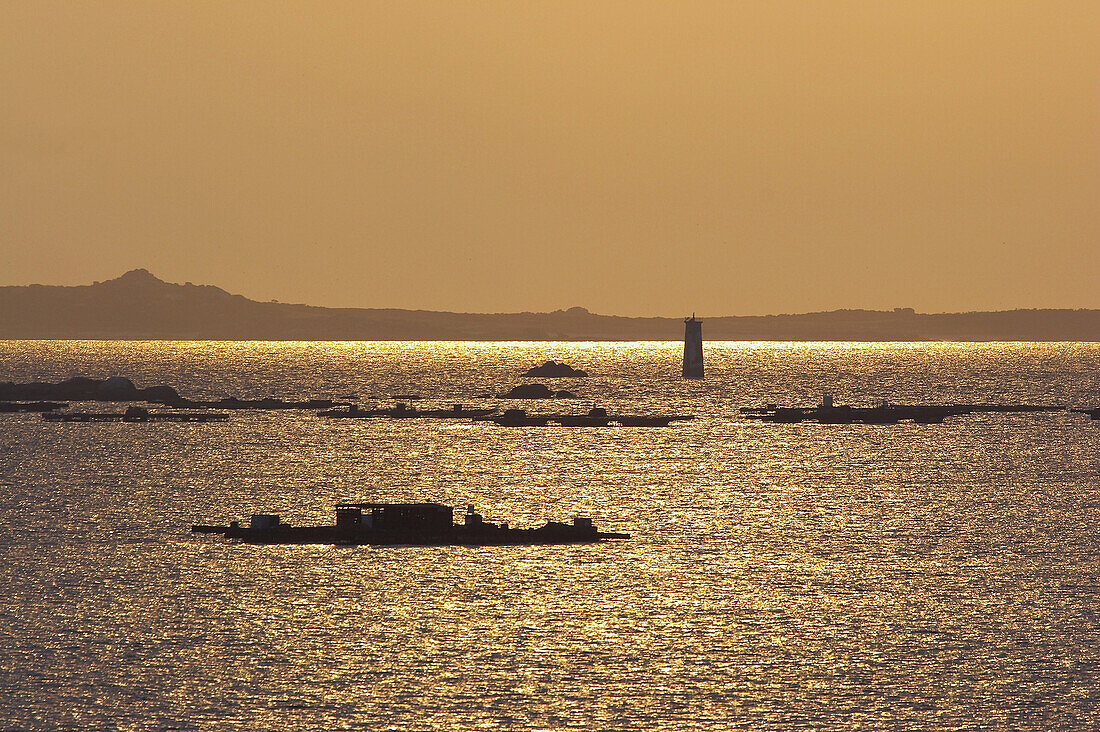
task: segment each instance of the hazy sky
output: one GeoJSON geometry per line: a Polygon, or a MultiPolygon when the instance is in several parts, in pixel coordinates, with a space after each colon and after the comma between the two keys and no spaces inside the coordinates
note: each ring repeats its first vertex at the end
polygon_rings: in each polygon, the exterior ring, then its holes
{"type": "Polygon", "coordinates": [[[550,310],[578,305],[614,315],[750,314],[860,307],[944,311],[1022,307],[1100,307],[1100,1],[862,2],[464,2],[25,2],[6,0],[0,12],[0,284],[83,284],[144,266],[166,280],[214,284],[251,297],[329,305],[483,311],[550,310]]]}

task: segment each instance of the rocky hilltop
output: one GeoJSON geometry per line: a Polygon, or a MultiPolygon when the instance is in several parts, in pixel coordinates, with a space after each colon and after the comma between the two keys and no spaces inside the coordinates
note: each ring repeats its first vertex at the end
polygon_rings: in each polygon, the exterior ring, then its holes
{"type": "MultiPolygon", "coordinates": [[[[633,318],[593,314],[581,307],[543,313],[476,314],[389,309],[326,308],[251,300],[210,285],[165,283],[146,270],[138,269],[106,282],[74,287],[33,285],[0,287],[0,339],[71,339],[396,340],[680,340],[684,332],[681,318],[633,318]]],[[[1026,310],[940,314],[923,314],[901,308],[891,311],[845,310],[795,315],[704,317],[704,337],[708,340],[850,340],[854,341],[995,340],[1100,341],[1100,310],[1026,310]]]]}

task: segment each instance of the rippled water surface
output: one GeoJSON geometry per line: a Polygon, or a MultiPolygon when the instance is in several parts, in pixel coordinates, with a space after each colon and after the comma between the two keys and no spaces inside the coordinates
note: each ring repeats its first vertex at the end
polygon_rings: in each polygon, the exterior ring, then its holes
{"type": "Polygon", "coordinates": [[[681,380],[679,343],[241,343],[0,342],[0,382],[125,374],[142,386],[168,382],[189,397],[346,397],[364,404],[389,404],[394,393],[418,392],[426,405],[509,404],[491,397],[523,382],[518,373],[551,357],[590,371],[589,379],[556,382],[582,396],[577,402],[524,404],[530,409],[584,412],[594,404],[628,412],[692,412],[698,419],[662,429],[523,428],[447,420],[324,420],[309,412],[242,412],[215,424],[55,424],[33,415],[0,414],[0,729],[816,729],[1095,729],[1100,723],[1100,498],[1100,424],[1068,412],[975,415],[936,425],[781,425],[742,421],[737,408],[769,401],[810,406],[828,391],[843,403],[1025,402],[1083,407],[1100,405],[1100,346],[1093,344],[849,344],[707,343],[707,380],[681,380]],[[328,521],[333,502],[359,499],[474,503],[489,518],[528,526],[590,514],[602,528],[633,533],[629,542],[593,546],[402,548],[236,545],[188,533],[192,522],[224,522],[268,510],[296,523],[328,521]]]}

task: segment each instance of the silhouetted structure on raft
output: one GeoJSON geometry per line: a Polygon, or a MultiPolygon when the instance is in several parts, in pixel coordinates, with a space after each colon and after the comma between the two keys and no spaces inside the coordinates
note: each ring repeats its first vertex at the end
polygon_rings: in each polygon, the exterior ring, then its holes
{"type": "Polygon", "coordinates": [[[552,522],[535,529],[509,528],[508,523],[489,523],[469,505],[462,524],[454,524],[452,507],[436,503],[350,503],[336,505],[336,522],[332,525],[296,527],[281,522],[278,515],[253,514],[247,528],[234,521],[228,526],[194,525],[191,532],[221,534],[227,538],[255,544],[420,545],[424,546],[453,545],[473,546],[590,543],[611,539],[630,539],[630,534],[600,532],[589,518],[575,518],[572,524],[552,522]]]}
{"type": "Polygon", "coordinates": [[[579,369],[575,369],[569,365],[564,363],[557,363],[553,360],[549,360],[542,365],[532,368],[522,374],[523,376],[528,377],[561,378],[579,378],[589,376],[586,371],[579,369]]]}
{"type": "Polygon", "coordinates": [[[682,377],[689,379],[704,379],[701,321],[696,319],[693,312],[692,318],[684,320],[685,328],[682,377]]]}
{"type": "Polygon", "coordinates": [[[489,420],[500,426],[511,427],[548,426],[550,419],[549,415],[528,415],[524,409],[508,409],[498,416],[490,417],[489,420]]]}
{"type": "Polygon", "coordinates": [[[581,415],[577,415],[571,414],[552,417],[552,420],[564,426],[604,427],[609,425],[610,419],[605,409],[600,407],[593,407],[587,414],[581,415]]]}

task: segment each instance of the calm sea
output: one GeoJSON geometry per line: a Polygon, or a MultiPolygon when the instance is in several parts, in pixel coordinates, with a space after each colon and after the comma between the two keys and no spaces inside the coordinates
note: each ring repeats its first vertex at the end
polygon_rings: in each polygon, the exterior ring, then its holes
{"type": "Polygon", "coordinates": [[[219,424],[54,424],[33,415],[0,415],[0,729],[393,729],[736,729],[757,730],[1096,729],[1100,722],[1100,424],[1069,412],[976,415],[936,425],[779,425],[740,420],[737,408],[771,402],[811,406],[827,391],[841,403],[1025,402],[1083,407],[1100,405],[1100,344],[845,344],[707,343],[705,381],[680,380],[680,343],[266,343],[0,341],[0,381],[59,380],[72,375],[128,375],[141,387],[165,382],[192,397],[349,397],[364,405],[392,403],[391,394],[418,393],[424,404],[506,405],[492,396],[523,382],[518,373],[551,358],[589,370],[590,378],[561,383],[581,395],[578,401],[526,404],[532,409],[582,412],[595,405],[632,412],[687,412],[698,419],[664,428],[508,428],[450,420],[324,420],[309,412],[242,412],[219,424]],[[431,500],[476,507],[489,518],[528,526],[585,515],[633,540],[597,546],[401,548],[236,545],[188,533],[192,522],[228,522],[263,510],[295,523],[328,521],[334,501],[431,500]]]}

